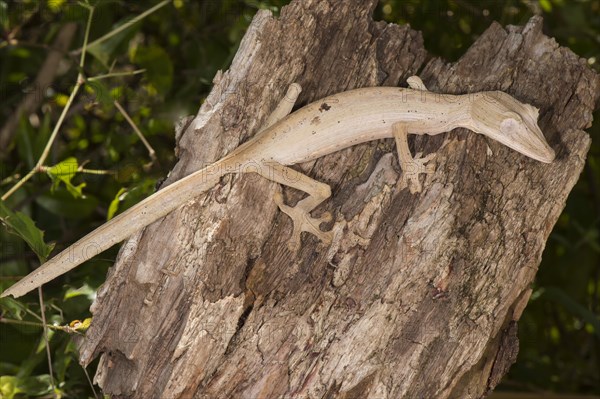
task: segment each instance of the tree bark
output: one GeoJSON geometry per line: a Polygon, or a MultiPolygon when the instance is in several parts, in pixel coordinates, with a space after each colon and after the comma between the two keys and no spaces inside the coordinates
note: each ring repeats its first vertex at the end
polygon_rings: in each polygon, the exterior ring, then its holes
{"type": "MultiPolygon", "coordinates": [[[[582,129],[590,126],[600,87],[600,78],[573,53],[542,34],[542,18],[534,17],[523,27],[492,25],[456,64],[428,57],[420,34],[409,27],[372,21],[375,0],[330,1],[302,0],[283,8],[279,19],[262,10],[255,17],[228,72],[216,76],[212,92],[178,142],[180,160],[164,184],[168,184],[222,157],[256,132],[292,81],[302,84],[301,105],[347,89],[378,85],[397,86],[418,71],[430,91],[455,94],[499,89],[541,108],[540,125],[558,158],[551,164],[541,164],[466,129],[414,140],[414,152],[436,153],[437,172],[427,177],[422,194],[413,195],[398,186],[400,172],[392,139],[356,146],[298,167],[309,175],[332,186],[333,194],[316,212],[331,211],[336,219],[336,238],[329,248],[307,234],[298,253],[290,253],[286,245],[292,226],[288,217],[278,211],[271,198],[280,186],[252,174],[225,178],[217,187],[137,234],[125,244],[92,309],[95,317],[81,348],[81,362],[87,364],[101,353],[96,379],[105,392],[118,398],[483,398],[500,380],[515,359],[518,349],[517,322],[526,304],[545,243],[583,167],[591,139],[582,129]]],[[[302,194],[284,188],[287,203],[295,203],[302,194]]]]}

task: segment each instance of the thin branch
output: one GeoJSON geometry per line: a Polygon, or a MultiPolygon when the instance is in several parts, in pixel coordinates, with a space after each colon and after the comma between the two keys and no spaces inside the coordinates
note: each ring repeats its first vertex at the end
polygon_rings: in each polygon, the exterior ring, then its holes
{"type": "Polygon", "coordinates": [[[47,144],[44,149],[36,166],[36,169],[42,166],[49,154],[51,148],[61,127],[64,120],[66,114],[79,90],[84,81],[83,75],[80,73],[77,80],[76,84],[62,112],[49,139],[47,144]]]}
{"type": "Polygon", "coordinates": [[[91,26],[93,14],[94,12],[94,7],[92,7],[88,6],[89,13],[88,16],[88,20],[86,25],[86,29],[84,37],[84,42],[82,47],[84,50],[81,55],[80,62],[79,67],[80,65],[81,70],[83,69],[85,60],[85,55],[87,51],[88,45],[89,34],[91,26]]]}
{"type": "Polygon", "coordinates": [[[64,59],[64,55],[74,36],[77,27],[75,23],[66,23],[60,30],[53,44],[50,48],[46,58],[39,70],[31,89],[21,101],[15,110],[6,121],[0,130],[0,149],[6,149],[11,141],[17,129],[18,122],[21,115],[26,115],[31,113],[38,109],[44,98],[43,91],[50,86],[56,77],[60,61],[64,59]]]}
{"type": "MultiPolygon", "coordinates": [[[[97,45],[107,40],[123,31],[127,29],[147,16],[161,8],[171,2],[173,0],[165,0],[160,3],[137,16],[131,20],[118,27],[110,32],[90,43],[88,47],[93,47],[91,46],[97,45]]],[[[81,52],[85,53],[85,46],[73,52],[78,55],[81,52]]]]}
{"type": "Polygon", "coordinates": [[[110,73],[89,78],[86,80],[90,82],[109,78],[115,77],[128,76],[130,76],[138,74],[143,73],[147,70],[145,69],[134,70],[136,71],[126,72],[120,72],[110,73]]]}
{"type": "Polygon", "coordinates": [[[90,5],[86,2],[82,1],[77,1],[77,4],[82,7],[87,9],[90,10],[94,7],[90,5]]]}
{"type": "Polygon", "coordinates": [[[114,100],[114,104],[124,117],[133,129],[149,152],[149,155],[152,161],[156,161],[156,154],[154,150],[138,128],[134,121],[130,117],[123,107],[120,104],[117,100],[114,100]]]}
{"type": "Polygon", "coordinates": [[[0,186],[11,183],[18,180],[18,179],[22,176],[18,173],[15,174],[7,177],[1,180],[0,181],[0,186]]]}
{"type": "Polygon", "coordinates": [[[28,308],[25,308],[25,312],[29,314],[35,318],[41,322],[39,323],[43,323],[43,318],[39,316],[34,312],[28,308]]]}
{"type": "Polygon", "coordinates": [[[46,146],[35,167],[0,198],[4,201],[8,198],[32,177],[35,173],[39,172],[48,155],[60,128],[64,120],[65,116],[80,88],[83,80],[79,74],[77,82],[63,110],[46,146]]]}
{"type": "Polygon", "coordinates": [[[45,346],[47,357],[50,377],[51,387],[52,385],[52,390],[55,394],[56,390],[54,379],[52,361],[49,343],[48,334],[48,330],[47,323],[45,315],[44,303],[41,285],[38,289],[38,294],[41,314],[43,326],[43,337],[45,342],[45,346]]]}
{"type": "Polygon", "coordinates": [[[21,320],[2,318],[0,318],[0,323],[27,326],[42,328],[46,327],[47,328],[52,330],[64,332],[70,334],[75,334],[79,335],[84,336],[85,334],[67,326],[60,326],[50,324],[46,325],[43,323],[21,320]]]}
{"type": "Polygon", "coordinates": [[[116,171],[108,170],[98,170],[94,169],[78,168],[77,172],[82,173],[96,175],[116,175],[117,173],[116,171]]]}
{"type": "MultiPolygon", "coordinates": [[[[61,127],[66,115],[74,100],[80,88],[85,82],[85,78],[81,72],[79,72],[75,86],[65,106],[62,111],[60,116],[48,141],[35,167],[0,198],[4,201],[8,198],[33,176],[37,172],[40,170],[49,154],[51,148],[61,127]]],[[[91,6],[84,38],[84,43],[83,48],[87,50],[87,45],[94,8],[91,6]]],[[[85,50],[81,57],[80,64],[80,70],[82,70],[85,59],[85,50]]]]}
{"type": "MultiPolygon", "coordinates": [[[[83,168],[83,165],[80,165],[77,169],[76,173],[82,173],[96,175],[116,175],[117,173],[116,171],[108,170],[103,170],[91,169],[83,168]]],[[[52,169],[54,167],[50,166],[40,166],[37,171],[41,173],[46,173],[52,169]]],[[[63,175],[67,175],[71,173],[72,172],[66,172],[63,174],[59,173],[57,174],[58,176],[63,175]]]]}
{"type": "Polygon", "coordinates": [[[82,367],[85,374],[88,382],[93,392],[95,399],[99,399],[94,386],[91,379],[85,366],[82,365],[81,367],[82,367]]]}

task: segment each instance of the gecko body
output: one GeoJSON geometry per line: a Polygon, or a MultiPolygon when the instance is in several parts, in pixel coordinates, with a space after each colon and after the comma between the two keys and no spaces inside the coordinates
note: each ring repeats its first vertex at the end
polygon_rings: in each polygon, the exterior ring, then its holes
{"type": "Polygon", "coordinates": [[[320,217],[311,217],[310,212],[331,195],[330,187],[296,171],[288,166],[316,159],[326,155],[364,142],[386,138],[395,138],[404,182],[413,194],[422,191],[419,174],[434,173],[433,154],[423,157],[410,155],[407,139],[407,134],[421,134],[436,135],[460,127],[466,128],[489,137],[531,158],[548,163],[554,159],[554,152],[545,139],[537,124],[538,110],[533,106],[522,103],[505,93],[496,91],[462,95],[448,95],[429,92],[418,77],[408,78],[409,88],[377,87],[356,89],[329,96],[289,114],[301,90],[299,85],[293,84],[261,130],[252,138],[212,165],[195,172],[166,187],[104,224],[72,245],[2,293],[2,297],[9,295],[20,296],[64,273],[130,236],[216,185],[223,175],[231,173],[256,173],[275,182],[301,190],[309,194],[293,207],[286,205],[278,192],[273,198],[281,211],[292,217],[293,225],[290,249],[296,250],[303,231],[314,235],[327,245],[332,239],[332,231],[321,231],[319,225],[332,219],[328,212],[320,217]]]}

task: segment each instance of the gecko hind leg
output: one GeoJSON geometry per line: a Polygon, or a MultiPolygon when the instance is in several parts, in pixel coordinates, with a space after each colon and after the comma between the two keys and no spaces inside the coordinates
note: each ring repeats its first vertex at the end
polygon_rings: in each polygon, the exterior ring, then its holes
{"type": "Polygon", "coordinates": [[[286,213],[292,220],[293,224],[292,237],[288,243],[288,248],[293,251],[298,250],[301,242],[300,238],[303,231],[314,235],[325,244],[331,244],[333,237],[332,231],[323,232],[319,227],[321,223],[332,221],[332,217],[329,212],[325,212],[321,217],[311,217],[310,212],[325,200],[331,196],[331,189],[329,185],[315,180],[293,169],[275,162],[265,163],[265,170],[258,173],[271,180],[310,194],[301,200],[293,207],[286,205],[283,200],[281,192],[277,192],[274,196],[274,200],[282,212],[286,213]]]}
{"type": "Polygon", "coordinates": [[[406,125],[399,123],[395,123],[392,127],[393,133],[396,143],[399,158],[399,162],[402,169],[402,184],[409,187],[410,192],[414,194],[422,191],[422,187],[419,178],[419,174],[432,174],[435,170],[435,163],[426,164],[435,157],[434,153],[421,158],[422,153],[417,153],[413,159],[409,149],[407,140],[408,132],[406,125]]]}

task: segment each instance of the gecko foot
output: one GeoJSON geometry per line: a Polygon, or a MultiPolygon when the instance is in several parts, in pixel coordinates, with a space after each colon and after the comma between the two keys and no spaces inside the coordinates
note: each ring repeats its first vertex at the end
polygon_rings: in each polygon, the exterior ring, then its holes
{"type": "Polygon", "coordinates": [[[420,174],[431,174],[435,172],[435,163],[426,164],[429,162],[435,157],[435,154],[430,154],[422,158],[422,152],[418,152],[411,161],[406,162],[401,165],[403,173],[401,178],[402,180],[401,184],[404,187],[408,186],[411,194],[414,194],[422,191],[422,186],[419,178],[420,174]]]}
{"type": "Polygon", "coordinates": [[[312,234],[315,236],[325,244],[330,244],[333,238],[333,234],[331,231],[325,232],[319,229],[321,223],[332,221],[332,216],[330,212],[326,212],[320,217],[315,218],[310,215],[309,211],[302,206],[302,200],[294,207],[290,207],[284,203],[281,193],[275,193],[273,198],[275,203],[277,204],[281,211],[288,215],[292,219],[293,225],[292,235],[288,243],[288,248],[292,251],[296,251],[299,249],[301,242],[301,233],[304,231],[312,234]]]}

